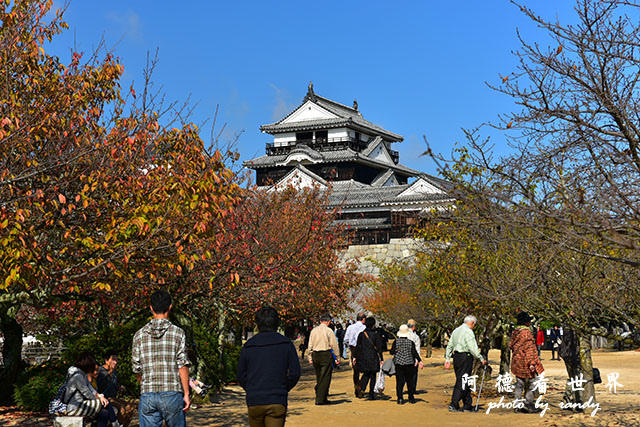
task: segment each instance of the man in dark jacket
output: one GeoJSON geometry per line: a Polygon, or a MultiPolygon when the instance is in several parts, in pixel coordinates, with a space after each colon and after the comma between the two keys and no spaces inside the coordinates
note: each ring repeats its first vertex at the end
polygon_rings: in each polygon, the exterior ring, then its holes
{"type": "Polygon", "coordinates": [[[560,360],[559,354],[557,358],[555,353],[559,353],[559,346],[562,342],[562,337],[560,333],[560,329],[558,325],[554,325],[553,329],[551,329],[550,336],[551,348],[552,352],[552,356],[551,360],[560,360]]]}
{"type": "Polygon", "coordinates": [[[255,318],[259,333],[246,342],[241,351],[238,368],[238,382],[245,389],[247,402],[250,426],[284,426],[286,417],[288,392],[296,385],[300,376],[300,365],[294,345],[289,339],[276,332],[280,320],[276,310],[271,307],[263,307],[256,313],[255,318]]]}

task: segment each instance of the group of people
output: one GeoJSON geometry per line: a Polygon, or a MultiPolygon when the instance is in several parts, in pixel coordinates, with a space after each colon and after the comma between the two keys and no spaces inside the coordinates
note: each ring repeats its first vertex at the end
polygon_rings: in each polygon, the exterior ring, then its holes
{"type": "MultiPolygon", "coordinates": [[[[140,427],[160,427],[164,423],[169,427],[181,427],[186,426],[185,412],[190,408],[189,378],[185,331],[169,322],[169,316],[172,306],[172,298],[166,290],[160,290],[153,293],[150,298],[150,310],[153,318],[134,335],[132,346],[132,368],[138,379],[141,393],[138,409],[140,427]]],[[[135,411],[135,407],[131,403],[118,399],[117,395],[122,389],[118,380],[116,368],[118,356],[114,351],[106,353],[104,365],[98,366],[93,355],[84,351],[69,370],[64,385],[60,389],[64,391],[61,401],[65,408],[63,415],[97,419],[99,427],[119,427],[128,425],[135,411]]]]}
{"type": "MultiPolygon", "coordinates": [[[[355,322],[347,328],[345,335],[345,343],[349,348],[349,357],[353,372],[354,393],[356,397],[375,400],[376,396],[374,388],[375,382],[383,364],[383,351],[386,351],[386,338],[380,330],[376,330],[375,326],[376,322],[374,317],[366,317],[364,313],[358,313],[355,322]],[[369,386],[369,391],[366,395],[367,385],[369,386]]],[[[397,404],[404,404],[403,391],[406,383],[410,403],[416,403],[415,396],[418,367],[423,367],[420,355],[420,337],[415,333],[416,322],[411,318],[407,323],[400,326],[396,339],[390,351],[398,378],[396,385],[397,404]]]]}
{"type": "MultiPolygon", "coordinates": [[[[296,384],[300,376],[300,365],[295,348],[290,340],[277,332],[279,318],[276,310],[270,307],[264,307],[255,314],[255,322],[259,332],[246,342],[241,351],[238,369],[238,382],[245,389],[250,426],[283,426],[286,418],[288,393],[296,384]]],[[[375,384],[384,362],[382,353],[386,347],[384,339],[375,327],[377,321],[372,317],[366,317],[364,313],[358,313],[355,322],[344,331],[344,343],[349,349],[349,357],[353,372],[354,393],[358,398],[376,399],[375,384]]],[[[318,325],[312,329],[304,349],[308,351],[307,359],[316,372],[315,405],[329,405],[333,403],[328,398],[333,369],[341,363],[341,349],[335,331],[329,327],[333,319],[328,313],[320,316],[318,325]]],[[[418,369],[423,367],[420,355],[420,338],[415,332],[415,321],[409,320],[407,324],[401,325],[390,352],[397,377],[396,390],[398,404],[404,404],[403,392],[406,384],[409,403],[416,403],[415,396],[418,369]]]]}
{"type": "MultiPolygon", "coordinates": [[[[523,403],[514,408],[514,412],[529,413],[536,413],[543,410],[535,404],[537,383],[543,382],[544,368],[540,359],[539,346],[539,336],[534,337],[531,325],[532,318],[528,313],[521,311],[517,313],[516,325],[511,336],[509,347],[511,351],[511,373],[515,376],[514,399],[523,403]]],[[[446,348],[445,359],[445,368],[449,370],[452,361],[455,370],[456,380],[449,408],[450,412],[474,412],[471,395],[471,387],[465,385],[465,378],[471,376],[475,358],[483,365],[487,365],[487,360],[479,351],[473,330],[477,323],[476,317],[469,315],[464,319],[464,323],[453,331],[446,348]],[[463,404],[462,408],[458,407],[461,400],[463,404]]],[[[552,360],[563,360],[570,379],[578,377],[581,373],[578,338],[574,331],[564,327],[564,334],[560,333],[559,325],[555,325],[550,334],[552,349],[552,360]],[[558,357],[554,357],[557,351],[558,357]]],[[[567,381],[562,403],[569,404],[582,403],[581,392],[574,389],[567,381]]],[[[576,405],[565,405],[573,409],[576,405]]]]}
{"type": "MultiPolygon", "coordinates": [[[[151,320],[134,335],[132,347],[132,368],[139,381],[141,394],[138,410],[140,427],[159,427],[164,423],[169,427],[181,427],[186,425],[185,413],[190,409],[189,367],[184,330],[168,321],[172,305],[171,296],[163,289],[152,294],[150,301],[151,320]]],[[[286,420],[288,393],[298,382],[301,372],[300,361],[292,341],[279,333],[280,317],[273,307],[264,307],[254,314],[258,333],[245,343],[240,354],[237,377],[240,385],[245,389],[250,426],[283,426],[286,420]]],[[[387,345],[376,327],[376,319],[359,312],[355,322],[344,331],[344,344],[349,350],[349,359],[353,372],[354,393],[357,398],[376,399],[375,383],[380,372],[396,375],[396,395],[398,404],[415,403],[418,370],[423,368],[420,352],[420,338],[416,332],[416,322],[411,319],[399,328],[390,351],[392,358],[385,363],[383,355],[387,345]],[[408,400],[403,399],[406,385],[408,400]]],[[[134,406],[116,397],[121,388],[116,371],[118,355],[112,351],[105,354],[104,364],[100,367],[91,353],[81,354],[68,372],[63,398],[67,415],[83,415],[97,419],[99,427],[128,425],[135,410],[134,406]]],[[[456,378],[449,408],[452,412],[473,411],[471,389],[465,381],[472,373],[475,358],[484,366],[488,362],[479,350],[473,330],[477,323],[476,317],[470,315],[447,338],[444,369],[454,367],[456,378]]],[[[510,342],[512,357],[511,370],[516,379],[514,396],[525,403],[519,412],[535,412],[533,383],[545,372],[538,354],[537,342],[531,330],[531,316],[520,311],[510,342]]],[[[319,317],[319,324],[309,332],[307,361],[313,365],[316,374],[315,405],[333,404],[328,398],[333,368],[340,365],[343,354],[336,333],[329,326],[333,320],[328,313],[319,317]]],[[[558,354],[564,360],[570,377],[580,373],[577,338],[571,330],[565,329],[562,339],[556,329],[552,338],[558,345],[558,354]]],[[[567,389],[564,400],[575,401],[580,397],[567,389]]]]}
{"type": "Polygon", "coordinates": [[[99,427],[105,427],[110,423],[112,427],[128,426],[134,411],[133,405],[116,397],[122,388],[118,380],[116,368],[118,357],[117,353],[109,350],[105,355],[104,364],[99,367],[94,356],[88,352],[81,353],[77,358],[74,365],[69,368],[62,398],[67,407],[66,415],[79,415],[97,419],[99,427]]]}

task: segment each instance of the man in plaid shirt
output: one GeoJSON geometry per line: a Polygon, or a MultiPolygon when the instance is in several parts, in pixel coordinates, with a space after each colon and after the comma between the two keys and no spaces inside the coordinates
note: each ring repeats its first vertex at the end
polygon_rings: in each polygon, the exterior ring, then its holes
{"type": "Polygon", "coordinates": [[[190,408],[188,361],[186,354],[186,340],[184,331],[170,322],[168,318],[172,305],[171,297],[166,290],[158,290],[150,297],[150,308],[154,318],[134,335],[132,350],[132,367],[141,385],[141,394],[139,407],[139,419],[140,427],[160,427],[164,421],[168,427],[179,427],[186,426],[185,412],[190,408]]]}

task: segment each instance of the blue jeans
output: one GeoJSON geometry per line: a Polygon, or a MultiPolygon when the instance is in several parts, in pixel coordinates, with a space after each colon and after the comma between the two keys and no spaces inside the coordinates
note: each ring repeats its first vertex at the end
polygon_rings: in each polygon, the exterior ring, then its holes
{"type": "Polygon", "coordinates": [[[140,427],[161,427],[163,419],[166,423],[167,427],[186,427],[186,423],[185,414],[183,410],[183,393],[170,391],[172,392],[157,392],[143,393],[140,398],[139,409],[139,419],[140,427]]]}

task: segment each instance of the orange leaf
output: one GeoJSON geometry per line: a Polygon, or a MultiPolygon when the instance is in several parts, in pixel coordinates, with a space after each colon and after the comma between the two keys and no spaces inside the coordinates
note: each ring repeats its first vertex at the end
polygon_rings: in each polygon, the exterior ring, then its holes
{"type": "Polygon", "coordinates": [[[67,203],[66,202],[66,197],[62,194],[58,194],[58,199],[61,204],[67,203]]]}

